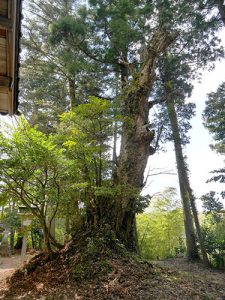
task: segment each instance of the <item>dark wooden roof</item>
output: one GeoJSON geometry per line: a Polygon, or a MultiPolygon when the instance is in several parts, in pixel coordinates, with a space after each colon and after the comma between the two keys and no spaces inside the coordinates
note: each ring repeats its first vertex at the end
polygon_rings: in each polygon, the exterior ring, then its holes
{"type": "Polygon", "coordinates": [[[0,0],[0,114],[8,114],[12,115],[17,113],[18,105],[18,87],[19,53],[19,44],[21,28],[21,0],[0,0]]]}

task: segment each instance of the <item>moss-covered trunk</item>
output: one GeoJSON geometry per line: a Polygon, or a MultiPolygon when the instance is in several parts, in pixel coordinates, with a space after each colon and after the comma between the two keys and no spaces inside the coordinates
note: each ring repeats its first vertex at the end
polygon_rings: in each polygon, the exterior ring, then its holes
{"type": "MultiPolygon", "coordinates": [[[[155,34],[147,47],[147,52],[145,61],[142,66],[139,73],[134,77],[132,82],[128,81],[123,83],[122,107],[123,111],[124,119],[122,130],[121,149],[118,164],[116,176],[114,180],[114,185],[120,185],[124,191],[123,196],[119,196],[115,204],[116,232],[120,238],[122,238],[127,247],[133,250],[137,250],[136,241],[136,231],[135,216],[138,204],[138,195],[143,187],[144,183],[144,173],[150,153],[150,144],[154,137],[154,131],[151,130],[149,124],[149,97],[155,78],[155,63],[160,54],[166,50],[177,36],[169,34],[165,29],[162,29],[155,34]]],[[[130,72],[124,72],[125,65],[121,63],[121,75],[125,74],[130,72]]]]}

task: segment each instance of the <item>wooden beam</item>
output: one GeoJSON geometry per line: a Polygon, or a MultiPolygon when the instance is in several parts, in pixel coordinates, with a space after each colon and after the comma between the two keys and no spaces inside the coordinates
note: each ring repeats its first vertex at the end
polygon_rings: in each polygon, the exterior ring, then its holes
{"type": "Polygon", "coordinates": [[[0,17],[0,28],[7,29],[7,30],[11,30],[12,28],[12,21],[9,19],[5,17],[1,16],[0,17]]]}
{"type": "Polygon", "coordinates": [[[0,87],[4,87],[11,88],[12,78],[10,77],[0,76],[0,87]]]}

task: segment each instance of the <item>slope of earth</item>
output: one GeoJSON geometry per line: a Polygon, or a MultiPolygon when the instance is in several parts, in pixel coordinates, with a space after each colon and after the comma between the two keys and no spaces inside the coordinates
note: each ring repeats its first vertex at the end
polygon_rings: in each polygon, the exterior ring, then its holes
{"type": "Polygon", "coordinates": [[[171,300],[179,299],[186,300],[210,299],[214,300],[225,299],[225,274],[221,272],[205,269],[198,264],[189,264],[184,260],[177,260],[166,262],[158,262],[153,265],[149,263],[130,258],[125,258],[115,254],[110,257],[98,257],[92,261],[92,265],[83,263],[83,265],[78,263],[78,254],[73,254],[62,251],[52,259],[42,255],[32,259],[30,263],[22,270],[16,272],[11,278],[8,283],[8,290],[4,292],[0,298],[5,300],[22,299],[70,300],[74,299],[81,300],[89,299],[92,300],[104,299],[115,300],[125,299],[134,300],[160,299],[171,300]]]}

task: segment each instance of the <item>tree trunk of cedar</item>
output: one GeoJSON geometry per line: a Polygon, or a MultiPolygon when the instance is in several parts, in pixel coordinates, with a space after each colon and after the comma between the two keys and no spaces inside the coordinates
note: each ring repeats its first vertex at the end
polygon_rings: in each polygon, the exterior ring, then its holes
{"type": "MultiPolygon", "coordinates": [[[[182,183],[185,187],[190,203],[192,212],[193,213],[194,221],[196,229],[202,255],[204,265],[208,266],[210,265],[207,254],[205,244],[204,237],[203,237],[200,225],[197,211],[195,203],[195,199],[191,188],[187,172],[187,168],[184,160],[182,164],[182,165],[184,169],[182,173],[183,175],[182,183]]],[[[173,125],[178,125],[177,122],[176,114],[173,101],[170,101],[170,103],[167,103],[168,111],[168,113],[170,109],[170,121],[175,115],[175,122],[176,124],[172,125],[172,121],[171,123],[172,127],[172,131],[177,128],[179,134],[179,128],[173,125]],[[174,114],[173,116],[171,115],[174,114]]],[[[178,145],[179,146],[175,147],[175,152],[178,147],[182,152],[182,147],[178,145]]],[[[175,139],[178,141],[179,143],[179,139],[175,139]]],[[[183,155],[180,156],[183,157],[183,155]]]]}
{"type": "Polygon", "coordinates": [[[194,229],[192,216],[190,204],[189,191],[187,187],[187,170],[184,157],[183,155],[182,146],[177,118],[173,99],[168,99],[166,102],[168,114],[170,121],[171,125],[175,151],[179,179],[180,191],[183,205],[184,217],[184,224],[186,237],[187,255],[187,259],[194,260],[199,259],[196,242],[194,229]]]}
{"type": "Polygon", "coordinates": [[[144,184],[144,173],[150,153],[150,144],[154,137],[154,131],[149,130],[149,105],[148,100],[155,78],[155,62],[160,54],[166,50],[171,43],[175,40],[176,36],[168,33],[165,29],[162,29],[155,34],[147,47],[148,51],[145,62],[143,63],[139,75],[129,84],[127,84],[128,80],[124,75],[130,72],[124,68],[130,68],[125,64],[121,63],[121,79],[123,82],[122,107],[125,120],[122,128],[121,143],[121,147],[116,176],[114,180],[114,184],[122,187],[124,193],[116,200],[116,232],[120,239],[122,239],[126,246],[131,249],[137,251],[137,243],[135,218],[137,202],[137,198],[134,194],[140,192],[144,184]],[[129,195],[131,190],[133,195],[129,195]]]}
{"type": "Polygon", "coordinates": [[[198,214],[195,202],[195,199],[189,183],[188,176],[187,178],[187,183],[188,191],[190,199],[190,202],[194,219],[196,229],[199,242],[202,255],[204,265],[208,267],[210,266],[210,263],[208,258],[206,249],[204,236],[203,236],[201,228],[199,221],[198,214]]]}
{"type": "Polygon", "coordinates": [[[221,17],[221,19],[223,22],[225,26],[225,5],[224,0],[216,0],[217,8],[218,6],[219,13],[221,17]]]}

